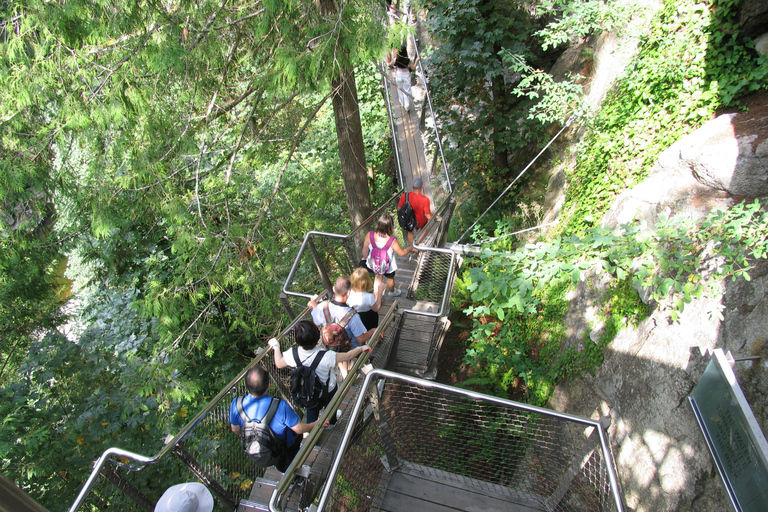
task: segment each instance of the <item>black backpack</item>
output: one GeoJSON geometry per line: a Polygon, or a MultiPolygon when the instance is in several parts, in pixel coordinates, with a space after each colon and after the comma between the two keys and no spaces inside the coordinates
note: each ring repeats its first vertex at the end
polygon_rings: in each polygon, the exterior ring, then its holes
{"type": "Polygon", "coordinates": [[[280,400],[274,397],[267,412],[260,421],[251,420],[244,411],[243,404],[243,397],[238,397],[236,405],[243,424],[240,430],[242,446],[244,450],[250,457],[254,464],[261,467],[268,467],[276,464],[283,456],[286,446],[278,440],[269,426],[277,410],[280,400]]]}
{"type": "Polygon", "coordinates": [[[296,405],[308,409],[317,409],[323,406],[328,394],[327,383],[323,383],[316,374],[316,369],[322,359],[327,351],[321,351],[316,354],[312,363],[310,366],[304,366],[300,360],[297,347],[293,347],[293,356],[297,366],[293,371],[291,377],[290,387],[292,398],[296,405]]]}
{"type": "Polygon", "coordinates": [[[405,202],[397,211],[399,225],[406,231],[414,231],[417,226],[415,212],[409,202],[408,197],[408,192],[405,195],[405,202]]]}

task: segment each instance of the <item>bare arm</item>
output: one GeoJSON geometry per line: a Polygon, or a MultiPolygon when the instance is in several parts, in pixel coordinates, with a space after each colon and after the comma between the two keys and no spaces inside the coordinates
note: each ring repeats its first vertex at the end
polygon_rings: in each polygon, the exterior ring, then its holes
{"type": "Polygon", "coordinates": [[[231,424],[231,428],[232,432],[238,435],[240,434],[240,426],[234,425],[231,424]]]}
{"type": "Polygon", "coordinates": [[[373,334],[375,330],[376,329],[371,329],[358,336],[356,336],[357,341],[362,344],[367,342],[373,334]]]}
{"type": "Polygon", "coordinates": [[[400,242],[396,239],[395,239],[392,245],[392,247],[397,254],[401,256],[405,256],[406,255],[414,250],[413,246],[409,246],[407,249],[403,249],[399,243],[400,242]]]}
{"type": "Polygon", "coordinates": [[[274,358],[275,364],[277,368],[285,368],[289,365],[285,360],[280,349],[280,345],[278,340],[274,338],[271,338],[268,343],[270,347],[274,349],[274,358]]]}
{"type": "MultiPolygon", "coordinates": [[[[357,357],[365,352],[372,353],[372,348],[367,345],[361,345],[361,346],[344,353],[336,353],[336,363],[348,361],[357,357]]],[[[364,333],[368,335],[367,341],[370,336],[376,330],[374,329],[364,333]]],[[[357,338],[359,342],[362,336],[357,338]]]]}
{"type": "Polygon", "coordinates": [[[397,50],[393,49],[389,51],[388,51],[385,57],[385,61],[388,66],[390,66],[394,65],[396,56],[396,51],[397,50]]]}
{"type": "MultiPolygon", "coordinates": [[[[301,435],[312,430],[316,425],[318,420],[309,424],[304,423],[300,421],[294,426],[289,428],[296,434],[301,435]]],[[[330,424],[329,420],[326,420],[323,427],[327,428],[330,424]]]]}

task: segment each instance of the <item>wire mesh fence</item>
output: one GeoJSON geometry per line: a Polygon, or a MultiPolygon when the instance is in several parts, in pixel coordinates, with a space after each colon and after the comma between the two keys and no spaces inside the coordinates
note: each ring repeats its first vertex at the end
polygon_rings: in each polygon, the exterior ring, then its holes
{"type": "Polygon", "coordinates": [[[188,481],[202,481],[211,491],[216,505],[215,510],[231,511],[241,498],[247,498],[255,479],[264,474],[264,469],[255,467],[240,445],[240,437],[232,433],[229,420],[229,409],[233,398],[246,392],[242,380],[224,395],[217,402],[171,450],[168,455],[160,457],[156,463],[142,466],[132,463],[127,457],[118,457],[103,467],[96,483],[79,509],[87,511],[102,510],[154,510],[154,505],[165,490],[172,485],[188,481]]]}
{"type": "MultiPolygon", "coordinates": [[[[166,489],[176,484],[192,481],[201,481],[181,460],[175,457],[167,457],[154,464],[138,469],[129,467],[118,460],[109,462],[103,467],[93,488],[77,510],[91,512],[109,510],[116,510],[129,512],[142,511],[153,512],[156,504],[166,489]]],[[[214,499],[214,512],[229,512],[233,510],[231,498],[225,498],[215,492],[211,492],[214,499]]],[[[243,481],[249,487],[256,475],[241,476],[234,472],[230,481],[239,480],[238,494],[244,494],[239,488],[243,481]]],[[[222,462],[222,469],[227,466],[226,461],[221,454],[217,455],[222,462]]],[[[205,482],[210,491],[214,491],[209,482],[205,482]]],[[[235,486],[229,486],[233,492],[235,486]]]]}
{"type": "MultiPolygon", "coordinates": [[[[238,396],[246,395],[243,374],[257,363],[270,373],[269,395],[286,399],[301,417],[304,413],[293,401],[289,390],[292,368],[276,368],[272,351],[265,346],[241,374],[240,378],[231,382],[226,391],[205,407],[206,412],[186,432],[167,454],[158,457],[156,463],[143,465],[124,457],[109,459],[101,469],[97,480],[77,510],[88,511],[106,510],[153,511],[155,504],[165,490],[172,485],[188,481],[201,481],[212,491],[216,511],[232,511],[242,499],[248,499],[256,479],[264,475],[266,469],[255,466],[242,449],[239,436],[231,432],[230,413],[232,401],[238,396]]],[[[376,338],[368,342],[374,347],[373,367],[386,367],[396,337],[398,316],[393,313],[387,315],[376,338]]],[[[295,345],[293,325],[300,320],[310,320],[306,309],[279,338],[283,351],[295,345]]],[[[313,466],[313,482],[318,482],[329,466],[329,461],[321,457],[317,466],[313,466]]],[[[317,488],[302,487],[300,495],[293,497],[305,504],[313,499],[317,488]]],[[[325,443],[338,443],[338,437],[329,436],[325,443]]],[[[341,434],[345,420],[341,420],[335,432],[341,434]]],[[[339,400],[353,399],[340,394],[339,400]]],[[[352,371],[360,371],[358,364],[352,371]]],[[[352,396],[358,388],[351,388],[352,396]]]]}
{"type": "MultiPolygon", "coordinates": [[[[369,232],[375,230],[379,217],[384,214],[389,214],[397,223],[397,204],[401,196],[397,193],[369,218],[348,235],[314,232],[308,234],[297,255],[291,272],[285,282],[284,291],[289,296],[306,298],[316,294],[322,290],[329,290],[337,277],[351,274],[360,263],[363,249],[368,243],[367,237],[369,232]]],[[[415,288],[422,288],[421,295],[411,295],[413,299],[440,302],[444,296],[446,280],[449,276],[450,258],[445,255],[434,255],[424,250],[420,255],[416,275],[419,285],[415,288]],[[423,272],[417,271],[422,265],[426,265],[423,272]]],[[[452,209],[444,206],[439,211],[446,216],[440,222],[434,221],[427,224],[422,231],[418,233],[417,244],[435,248],[440,245],[450,220],[452,209]]],[[[407,246],[407,239],[404,231],[397,229],[394,234],[401,246],[407,246]]],[[[294,300],[292,304],[301,302],[294,300]]]]}
{"type": "Polygon", "coordinates": [[[379,510],[387,499],[388,485],[399,472],[473,493],[482,508],[482,497],[505,500],[531,510],[564,511],[618,511],[621,501],[613,491],[608,472],[613,463],[610,454],[598,441],[595,422],[574,422],[571,417],[388,372],[370,374],[364,391],[370,407],[356,406],[353,426],[347,429],[347,437],[339,450],[338,469],[330,474],[328,486],[320,500],[320,510],[347,511],[379,510]]]}

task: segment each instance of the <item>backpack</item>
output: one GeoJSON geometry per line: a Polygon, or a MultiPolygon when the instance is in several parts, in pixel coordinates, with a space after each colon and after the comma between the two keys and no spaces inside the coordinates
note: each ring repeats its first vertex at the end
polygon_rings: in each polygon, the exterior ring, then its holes
{"type": "Polygon", "coordinates": [[[372,230],[369,234],[370,238],[370,251],[369,258],[371,270],[376,274],[382,275],[387,273],[389,268],[389,258],[388,251],[395,239],[394,237],[390,237],[383,248],[378,248],[374,240],[374,233],[372,230]]]}
{"type": "Polygon", "coordinates": [[[284,443],[279,441],[269,426],[277,410],[280,400],[279,398],[272,398],[268,411],[260,421],[251,420],[244,411],[243,404],[243,397],[239,396],[236,403],[237,409],[243,424],[240,430],[242,447],[250,457],[254,464],[260,467],[268,467],[274,465],[283,457],[285,449],[284,443]]]}
{"type": "Polygon", "coordinates": [[[299,357],[298,350],[295,346],[293,349],[293,356],[297,365],[294,369],[291,375],[290,388],[292,398],[296,405],[308,409],[318,409],[324,405],[328,395],[327,383],[322,382],[316,373],[316,369],[322,359],[327,351],[321,351],[316,354],[312,363],[310,366],[303,365],[299,357]]]}
{"type": "Polygon", "coordinates": [[[321,306],[325,319],[326,324],[321,329],[321,337],[323,344],[332,350],[338,352],[345,352],[351,349],[351,341],[348,334],[344,328],[357,312],[354,308],[350,308],[338,323],[334,323],[329,310],[330,303],[326,302],[321,306]]]}
{"type": "Polygon", "coordinates": [[[413,231],[417,226],[415,212],[409,202],[408,197],[408,193],[405,193],[405,203],[397,210],[398,222],[402,229],[409,231],[413,231]]]}

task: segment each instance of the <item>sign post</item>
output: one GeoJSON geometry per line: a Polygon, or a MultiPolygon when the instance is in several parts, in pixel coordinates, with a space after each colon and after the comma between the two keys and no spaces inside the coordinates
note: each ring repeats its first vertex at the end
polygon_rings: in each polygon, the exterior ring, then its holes
{"type": "Polygon", "coordinates": [[[737,512],[766,512],[768,508],[768,443],[739,385],[729,362],[722,349],[715,349],[711,360],[689,399],[692,408],[707,443],[732,505],[737,512]]]}

